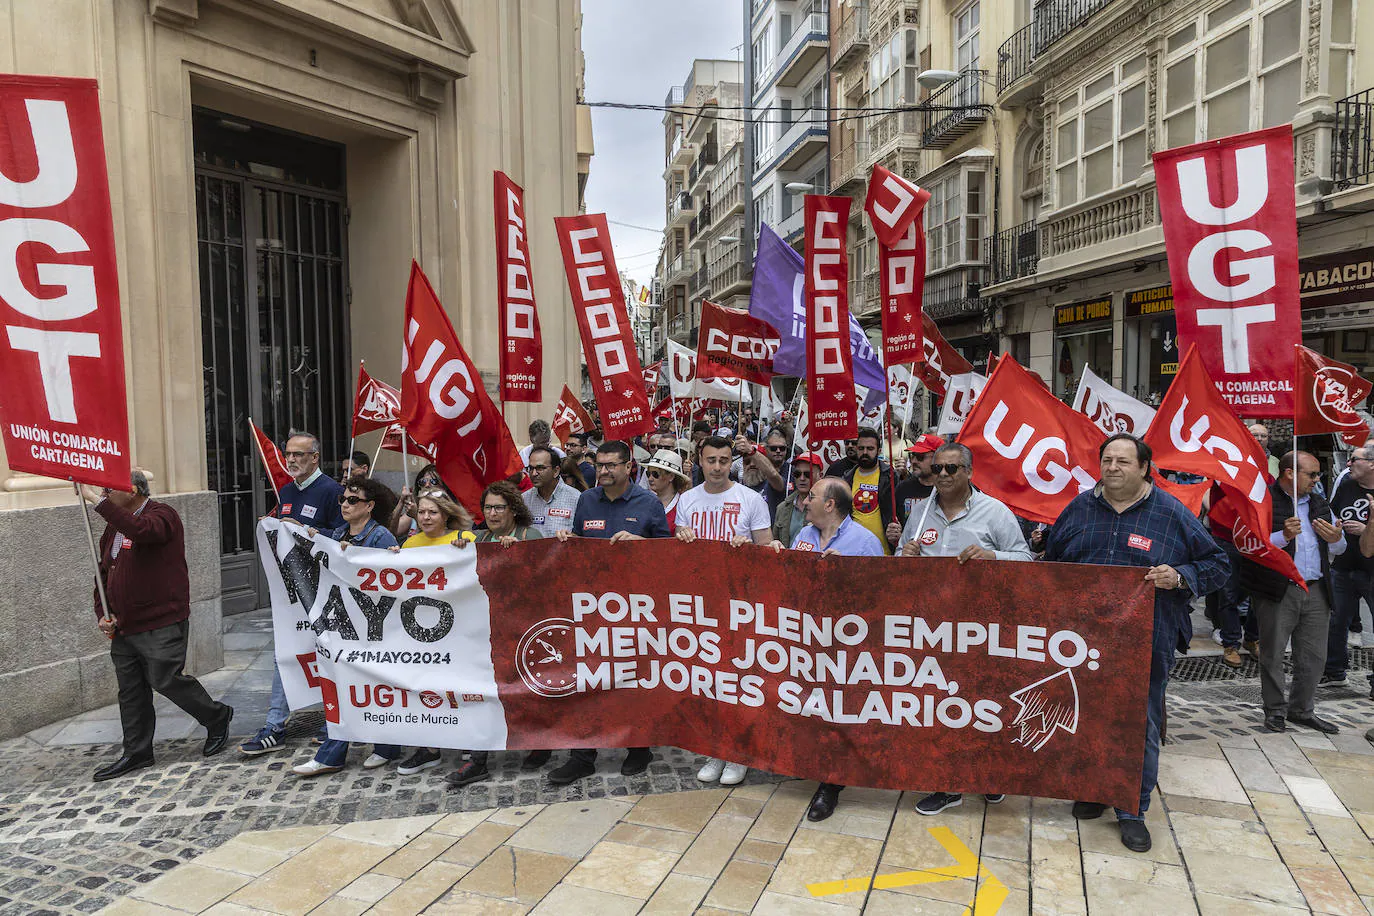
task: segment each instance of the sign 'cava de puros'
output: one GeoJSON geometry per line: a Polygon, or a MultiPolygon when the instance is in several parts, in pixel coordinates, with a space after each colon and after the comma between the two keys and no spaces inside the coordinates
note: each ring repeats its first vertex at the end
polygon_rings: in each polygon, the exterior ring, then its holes
{"type": "Polygon", "coordinates": [[[130,462],[122,329],[114,236],[97,84],[95,80],[0,75],[0,393],[0,416],[8,466],[14,470],[123,490],[130,488],[130,462]]]}
{"type": "Polygon", "coordinates": [[[1196,344],[1200,359],[1226,401],[1241,417],[1293,417],[1293,348],[1301,342],[1297,230],[1295,204],[1293,141],[1291,124],[1155,153],[1153,157],[1181,351],[1196,344]]]}

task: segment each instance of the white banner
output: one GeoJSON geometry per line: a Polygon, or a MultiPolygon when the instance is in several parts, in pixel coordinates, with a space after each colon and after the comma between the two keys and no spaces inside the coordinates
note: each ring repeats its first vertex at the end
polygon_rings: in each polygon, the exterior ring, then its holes
{"type": "Polygon", "coordinates": [[[395,552],[342,546],[326,536],[314,535],[276,519],[263,519],[258,533],[273,599],[278,665],[293,709],[323,701],[330,737],[350,740],[496,751],[507,747],[507,728],[492,661],[489,601],[477,578],[475,547],[440,546],[395,552]],[[306,595],[287,583],[308,578],[317,585],[307,618],[299,612],[306,595]],[[286,574],[271,559],[272,540],[284,563],[300,563],[305,576],[286,574]]]}
{"type": "Polygon", "coordinates": [[[959,433],[965,420],[987,381],[987,377],[975,372],[951,375],[943,405],[937,432],[942,435],[951,435],[959,433]]]}
{"type": "Polygon", "coordinates": [[[1116,388],[1098,376],[1085,364],[1073,406],[1075,410],[1087,416],[1109,436],[1122,432],[1142,437],[1149,427],[1156,413],[1154,409],[1116,388]]]}

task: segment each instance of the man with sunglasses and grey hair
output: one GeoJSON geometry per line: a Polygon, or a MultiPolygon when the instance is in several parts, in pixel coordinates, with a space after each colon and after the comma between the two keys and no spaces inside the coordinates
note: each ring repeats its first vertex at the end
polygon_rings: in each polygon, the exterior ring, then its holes
{"type": "MultiPolygon", "coordinates": [[[[913,504],[898,545],[903,557],[957,557],[961,565],[975,559],[1026,561],[1034,559],[1015,516],[1007,506],[998,500],[974,489],[971,484],[972,454],[964,444],[951,443],[936,449],[931,467],[935,488],[930,496],[913,504]]],[[[917,814],[931,816],[962,803],[962,794],[934,791],[918,801],[915,807],[917,814]]],[[[1001,794],[986,794],[988,804],[1001,803],[1005,796],[1001,794]]]]}

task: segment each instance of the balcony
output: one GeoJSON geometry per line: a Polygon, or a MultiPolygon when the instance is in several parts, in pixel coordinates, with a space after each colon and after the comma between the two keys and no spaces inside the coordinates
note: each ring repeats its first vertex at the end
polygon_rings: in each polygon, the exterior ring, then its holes
{"type": "Polygon", "coordinates": [[[832,182],[831,194],[843,194],[864,182],[868,175],[873,160],[870,155],[871,146],[868,138],[862,138],[841,149],[832,168],[834,175],[832,182]]]}
{"type": "Polygon", "coordinates": [[[756,173],[756,179],[775,168],[785,170],[796,168],[826,147],[828,134],[825,112],[819,109],[808,109],[797,113],[797,118],[780,139],[771,145],[761,160],[761,166],[756,173]]]}
{"type": "Polygon", "coordinates": [[[856,317],[862,319],[868,316],[880,316],[881,311],[880,278],[879,272],[875,270],[867,273],[861,278],[856,277],[851,279],[850,294],[852,309],[856,317]]]}
{"type": "Polygon", "coordinates": [[[742,211],[744,198],[739,180],[735,180],[727,186],[718,186],[713,182],[711,205],[709,209],[712,219],[708,225],[719,222],[742,211]]]}
{"type": "Polygon", "coordinates": [[[789,244],[795,245],[797,242],[801,241],[804,227],[804,207],[800,198],[796,204],[796,208],[792,214],[782,219],[780,223],[775,227],[776,232],[789,244]]]}
{"type": "Polygon", "coordinates": [[[694,300],[703,296],[709,292],[708,287],[708,273],[706,265],[702,264],[691,276],[687,284],[689,291],[690,298],[694,300]]]}
{"type": "Polygon", "coordinates": [[[686,225],[689,221],[690,216],[694,214],[696,209],[692,196],[686,192],[679,192],[672,200],[668,209],[667,226],[672,227],[678,225],[686,225]]]}
{"type": "Polygon", "coordinates": [[[1032,220],[998,233],[986,240],[991,260],[992,285],[1035,275],[1039,257],[1039,234],[1036,222],[1032,220]]]}
{"type": "Polygon", "coordinates": [[[918,150],[922,146],[921,123],[922,112],[917,111],[889,112],[872,120],[868,130],[868,138],[870,153],[870,162],[884,162],[895,149],[904,148],[918,150]]]}
{"type": "Polygon", "coordinates": [[[689,283],[692,275],[698,268],[700,259],[695,251],[686,251],[678,254],[669,264],[664,281],[670,286],[689,283]]]}
{"type": "Polygon", "coordinates": [[[1082,272],[1091,269],[1095,263],[1106,260],[1119,261],[1137,250],[1163,244],[1154,185],[1139,187],[1129,185],[1112,192],[1043,216],[1038,225],[1040,257],[1037,267],[1038,274],[1082,272]]]}
{"type": "Polygon", "coordinates": [[[984,70],[966,70],[956,79],[932,93],[927,103],[933,110],[923,111],[923,126],[921,146],[934,149],[942,149],[987,121],[990,106],[983,101],[982,85],[987,76],[984,70]]]}
{"type": "Polygon", "coordinates": [[[665,164],[665,168],[684,167],[690,164],[695,147],[694,144],[686,142],[683,132],[679,129],[675,134],[667,156],[665,164]]]}
{"type": "Polygon", "coordinates": [[[1033,36],[1033,56],[1038,56],[1056,42],[1086,22],[1095,13],[1108,6],[1111,0],[1041,0],[1034,5],[1032,22],[1033,36]]]}
{"type": "Polygon", "coordinates": [[[998,52],[997,90],[1000,105],[1010,107],[1023,101],[1033,93],[1034,81],[1025,79],[1029,74],[1034,57],[1034,22],[1020,29],[1002,44],[998,52]]]}
{"type": "Polygon", "coordinates": [[[1332,157],[1331,172],[1335,190],[1344,190],[1355,186],[1369,184],[1374,176],[1374,90],[1367,90],[1335,102],[1335,122],[1332,138],[1332,157]]]}
{"type": "Polygon", "coordinates": [[[828,13],[818,12],[806,15],[775,57],[760,68],[756,82],[756,96],[771,84],[791,87],[796,87],[814,66],[825,59],[829,43],[828,24],[828,13]]]}
{"type": "Polygon", "coordinates": [[[986,269],[981,267],[961,267],[926,279],[923,292],[923,309],[935,321],[982,316],[989,301],[981,296],[981,288],[986,278],[986,269]]]}
{"type": "Polygon", "coordinates": [[[708,173],[709,168],[718,162],[717,147],[712,143],[702,147],[701,151],[692,163],[688,173],[688,186],[694,186],[699,178],[708,173]]]}
{"type": "Polygon", "coordinates": [[[841,22],[831,38],[832,67],[838,69],[859,61],[866,60],[870,49],[868,7],[861,4],[852,14],[841,22]]]}
{"type": "Polygon", "coordinates": [[[665,107],[669,107],[680,106],[684,104],[685,96],[684,86],[678,85],[670,88],[665,99],[665,107]]]}

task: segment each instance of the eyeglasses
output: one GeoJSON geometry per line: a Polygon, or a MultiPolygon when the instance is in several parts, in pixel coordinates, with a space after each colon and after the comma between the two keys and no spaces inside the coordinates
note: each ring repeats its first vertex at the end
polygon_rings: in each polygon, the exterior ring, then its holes
{"type": "Polygon", "coordinates": [[[483,512],[487,514],[506,511],[509,507],[503,503],[501,504],[490,504],[481,506],[483,512]]]}
{"type": "Polygon", "coordinates": [[[811,480],[813,475],[810,471],[799,471],[793,473],[792,478],[802,480],[811,480]]]}
{"type": "Polygon", "coordinates": [[[949,476],[953,476],[966,467],[961,464],[932,464],[930,467],[932,474],[939,475],[946,472],[949,476]]]}
{"type": "Polygon", "coordinates": [[[317,453],[311,451],[304,451],[288,450],[283,453],[285,458],[304,458],[317,453]]]}
{"type": "Polygon", "coordinates": [[[365,498],[340,494],[338,498],[339,504],[353,506],[363,503],[371,502],[372,500],[365,498]]]}
{"type": "Polygon", "coordinates": [[[551,469],[551,465],[530,465],[525,469],[531,474],[545,472],[551,469]]]}
{"type": "Polygon", "coordinates": [[[625,461],[615,461],[613,462],[596,462],[595,465],[597,471],[608,471],[625,464],[625,461]]]}

